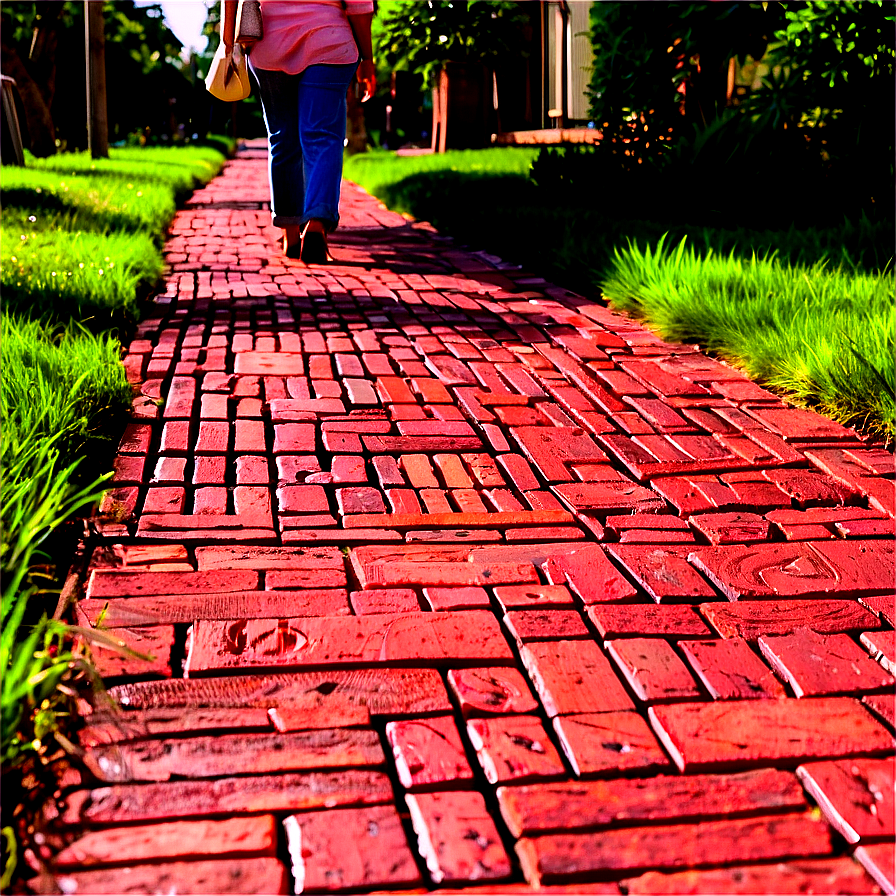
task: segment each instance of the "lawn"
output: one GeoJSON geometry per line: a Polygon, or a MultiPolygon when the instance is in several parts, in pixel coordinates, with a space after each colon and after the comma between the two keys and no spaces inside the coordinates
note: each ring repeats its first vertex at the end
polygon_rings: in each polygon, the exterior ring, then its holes
{"type": "MultiPolygon", "coordinates": [[[[70,707],[73,681],[91,673],[85,658],[70,654],[69,628],[54,618],[60,581],[68,566],[62,527],[75,513],[89,511],[102,497],[117,440],[133,395],[120,362],[120,335],[137,321],[141,297],[148,294],[163,270],[162,243],[178,202],[219,171],[226,157],[213,146],[111,150],[110,159],[94,161],[85,153],[27,160],[27,168],[2,167],[0,246],[4,306],[0,321],[3,375],[0,379],[0,412],[3,420],[0,491],[0,572],[2,576],[2,635],[0,653],[2,672],[2,770],[30,768],[30,781],[39,783],[59,750],[58,728],[70,707]]],[[[4,867],[0,887],[7,887],[16,862],[15,836],[20,834],[10,815],[23,800],[37,803],[34,795],[11,794],[4,802],[3,835],[4,867]]]]}
{"type": "Polygon", "coordinates": [[[344,173],[393,208],[427,220],[471,246],[489,249],[586,293],[600,293],[615,307],[638,317],[667,339],[696,342],[744,370],[751,377],[796,404],[813,407],[834,418],[892,440],[896,432],[892,239],[893,221],[831,215],[813,224],[804,216],[782,213],[782,221],[753,201],[747,208],[735,185],[725,203],[708,191],[705,205],[688,204],[679,183],[665,183],[636,173],[616,176],[596,168],[588,157],[527,148],[498,148],[402,158],[384,151],[350,157],[344,173]]]}

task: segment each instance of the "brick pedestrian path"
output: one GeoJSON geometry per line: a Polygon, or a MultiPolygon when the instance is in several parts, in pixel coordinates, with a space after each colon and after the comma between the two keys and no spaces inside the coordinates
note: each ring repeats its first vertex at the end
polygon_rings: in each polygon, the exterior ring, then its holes
{"type": "Polygon", "coordinates": [[[96,652],[119,709],[98,707],[79,736],[89,770],[66,791],[55,822],[69,833],[55,861],[63,893],[238,893],[452,891],[475,893],[893,893],[894,457],[823,417],[793,408],[692,347],[668,344],[603,306],[392,213],[351,184],[343,192],[344,221],[333,246],[341,264],[309,267],[280,257],[269,222],[264,148],[249,144],[176,218],[166,252],[172,271],[124,359],[141,392],[115,464],[116,479],[78,609],[81,623],[108,627],[151,659],[96,652]]]}

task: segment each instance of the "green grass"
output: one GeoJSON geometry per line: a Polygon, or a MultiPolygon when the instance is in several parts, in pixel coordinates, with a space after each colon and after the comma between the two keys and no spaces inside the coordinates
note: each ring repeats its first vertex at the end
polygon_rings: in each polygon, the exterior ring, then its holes
{"type": "MultiPolygon", "coordinates": [[[[28,768],[17,786],[52,786],[51,768],[66,740],[58,726],[72,708],[76,685],[94,677],[83,655],[72,653],[72,629],[53,617],[60,586],[57,576],[65,571],[67,543],[63,523],[101,500],[116,441],[131,401],[131,389],[120,361],[121,345],[111,327],[126,328],[139,317],[139,301],[163,272],[162,244],[177,203],[219,171],[225,158],[212,147],[112,149],[110,159],[93,161],[85,152],[29,161],[27,168],[3,167],[0,233],[0,284],[5,302],[0,324],[3,375],[0,379],[0,413],[4,422],[0,447],[0,563],[2,612],[0,718],[0,752],[4,770],[28,768]]],[[[38,807],[40,798],[23,790],[4,800],[2,833],[3,865],[0,888],[7,889],[15,871],[23,830],[10,814],[20,805],[38,807]]],[[[101,633],[80,632],[86,638],[102,637],[101,633]]]]}
{"type": "Polygon", "coordinates": [[[785,265],[773,257],[744,259],[735,256],[701,255],[681,242],[674,250],[661,242],[654,250],[632,245],[617,251],[600,287],[613,306],[640,318],[664,338],[674,341],[693,341],[744,370],[751,377],[798,403],[815,408],[836,420],[892,439],[896,433],[896,376],[894,372],[896,313],[893,302],[893,277],[887,273],[873,275],[828,268],[822,262],[809,267],[785,265]]]}
{"type": "MultiPolygon", "coordinates": [[[[892,299],[892,220],[845,219],[814,228],[789,220],[784,202],[768,201],[764,214],[754,208],[745,220],[711,215],[692,225],[682,218],[681,206],[654,194],[665,187],[661,180],[644,178],[628,184],[623,175],[592,178],[586,158],[542,157],[529,174],[539,151],[527,148],[499,148],[400,158],[391,153],[379,152],[347,158],[345,173],[392,208],[429,221],[473,247],[486,249],[587,293],[603,289],[605,296],[672,340],[694,341],[738,364],[750,376],[796,402],[893,439],[894,429],[892,393],[894,382],[892,299]],[[666,250],[686,237],[689,250],[680,252],[666,250]],[[580,176],[567,178],[565,162],[578,166],[580,176]]],[[[671,198],[681,186],[673,184],[667,188],[671,198]]]]}
{"type": "Polygon", "coordinates": [[[27,168],[4,166],[0,196],[3,212],[0,227],[0,283],[7,307],[47,318],[89,321],[94,330],[136,319],[139,295],[158,279],[163,268],[160,247],[178,201],[219,172],[224,157],[210,147],[154,148],[112,150],[108,160],[92,160],[87,153],[63,154],[44,159],[29,158],[27,168]]]}

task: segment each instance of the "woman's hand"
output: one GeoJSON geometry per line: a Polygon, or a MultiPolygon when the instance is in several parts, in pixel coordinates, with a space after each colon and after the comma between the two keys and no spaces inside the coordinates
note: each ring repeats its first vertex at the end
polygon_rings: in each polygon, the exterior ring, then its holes
{"type": "Polygon", "coordinates": [[[357,80],[362,89],[361,101],[365,102],[373,96],[376,89],[376,69],[373,60],[369,59],[362,59],[359,64],[357,72],[357,80]]]}

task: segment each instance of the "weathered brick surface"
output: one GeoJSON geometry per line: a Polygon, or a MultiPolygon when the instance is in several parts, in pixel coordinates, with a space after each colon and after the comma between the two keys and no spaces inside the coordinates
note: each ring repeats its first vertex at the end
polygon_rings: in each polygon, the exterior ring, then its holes
{"type": "Polygon", "coordinates": [[[399,779],[404,787],[409,790],[424,789],[433,786],[453,786],[454,782],[467,781],[473,779],[473,772],[465,756],[464,747],[453,719],[450,715],[433,718],[391,722],[386,727],[386,734],[392,749],[399,779]]]}
{"type": "Polygon", "coordinates": [[[361,809],[341,809],[325,812],[302,813],[289,816],[284,822],[297,892],[335,892],[354,889],[365,891],[420,883],[420,876],[405,836],[398,813],[393,806],[375,806],[361,809]]]}
{"type": "Polygon", "coordinates": [[[504,819],[516,837],[574,829],[608,828],[653,822],[692,819],[736,817],[805,810],[807,803],[794,773],[763,769],[727,775],[660,776],[651,778],[627,779],[573,783],[551,783],[499,788],[498,797],[504,819]]]}
{"type": "Polygon", "coordinates": [[[347,183],[332,248],[338,263],[309,266],[279,255],[267,203],[266,146],[252,140],[174,218],[165,250],[169,267],[124,359],[136,397],[74,617],[153,655],[147,660],[99,646],[93,652],[111,687],[77,735],[86,765],[62,793],[57,887],[64,892],[557,892],[864,892],[892,888],[892,831],[874,811],[891,811],[894,710],[893,579],[894,460],[886,449],[810,412],[793,409],[693,346],[669,344],[601,304],[409,221],[347,183]],[[808,816],[796,768],[825,816],[808,816]]]}
{"type": "Polygon", "coordinates": [[[624,881],[628,893],[634,896],[717,896],[722,893],[734,896],[751,896],[758,893],[792,896],[809,893],[873,894],[880,891],[870,877],[854,862],[846,858],[830,859],[805,859],[750,866],[735,866],[730,868],[693,870],[674,873],[649,872],[637,878],[624,881]]]}
{"type": "Polygon", "coordinates": [[[892,758],[880,759],[852,758],[845,760],[812,763],[800,766],[796,771],[807,791],[818,804],[834,828],[850,843],[884,840],[892,844],[896,831],[894,796],[894,764],[892,758]]]}
{"type": "Polygon", "coordinates": [[[892,688],[896,681],[876,663],[846,634],[819,635],[807,628],[798,630],[791,635],[759,637],[758,644],[763,654],[781,678],[787,680],[797,697],[841,693],[850,694],[892,688]]]}
{"type": "Polygon", "coordinates": [[[249,858],[275,855],[277,843],[277,821],[271,814],[222,820],[178,821],[158,824],[104,829],[86,833],[57,853],[54,859],[55,866],[60,869],[84,866],[105,866],[128,865],[161,860],[196,859],[212,856],[249,858]]]}
{"type": "Polygon", "coordinates": [[[229,896],[233,894],[255,894],[262,893],[277,896],[290,893],[288,876],[285,868],[279,860],[272,858],[254,858],[249,861],[243,858],[225,858],[218,860],[137,864],[106,870],[84,870],[62,874],[56,878],[62,892],[93,894],[97,896],[121,896],[125,894],[148,894],[186,892],[211,896],[229,896]]]}
{"type": "Polygon", "coordinates": [[[856,699],[844,697],[826,697],[809,701],[789,700],[679,704],[652,706],[649,711],[651,722],[658,736],[682,771],[732,767],[765,763],[794,763],[806,759],[883,754],[892,753],[896,744],[892,735],[865,710],[856,699]]]}
{"type": "Polygon", "coordinates": [[[580,776],[602,775],[611,776],[620,772],[635,772],[642,774],[671,768],[669,761],[650,728],[640,715],[631,711],[588,713],[555,717],[553,723],[563,751],[576,774],[580,776]]]}
{"type": "Polygon", "coordinates": [[[805,815],[702,822],[698,824],[619,829],[590,834],[550,834],[534,839],[525,838],[518,841],[516,849],[526,878],[534,884],[551,884],[611,873],[658,868],[671,870],[696,865],[718,865],[825,855],[832,851],[829,830],[825,824],[805,815]]]}
{"type": "Polygon", "coordinates": [[[433,883],[461,884],[469,881],[503,880],[511,876],[512,868],[495,825],[480,794],[468,790],[427,794],[413,794],[406,797],[421,854],[425,861],[433,883]]]}

